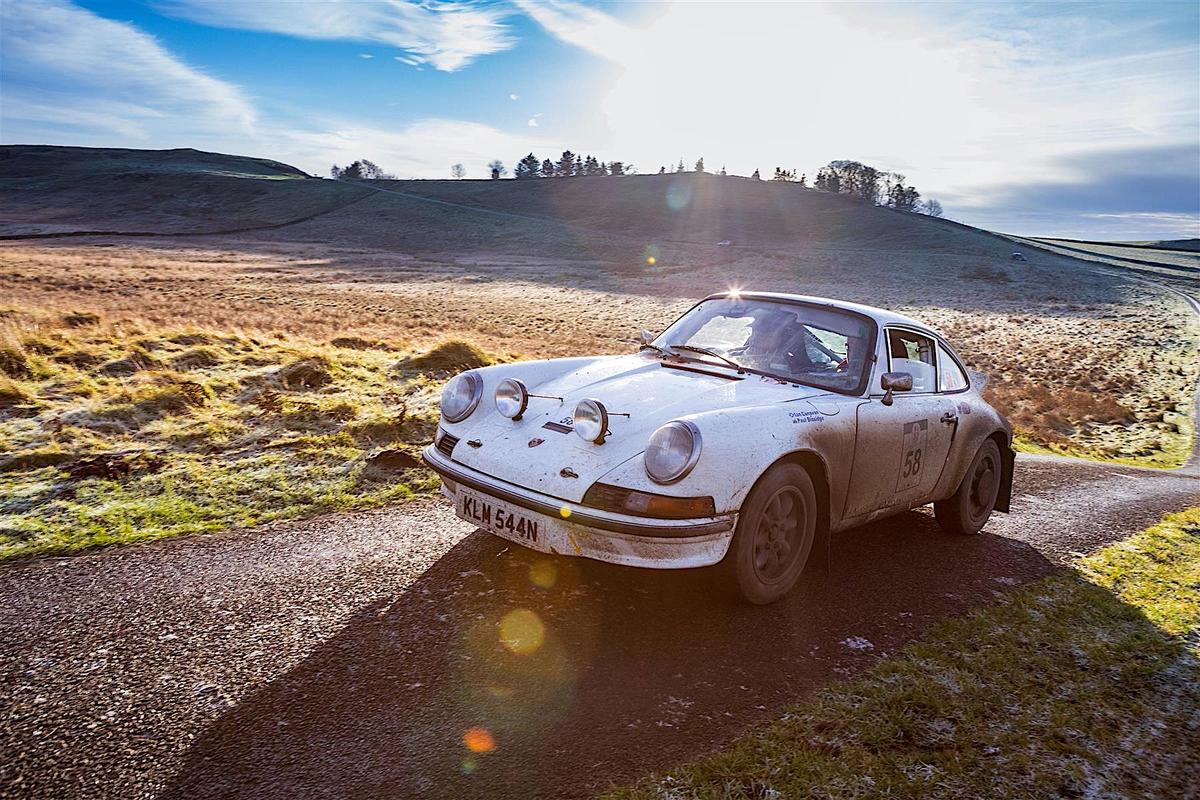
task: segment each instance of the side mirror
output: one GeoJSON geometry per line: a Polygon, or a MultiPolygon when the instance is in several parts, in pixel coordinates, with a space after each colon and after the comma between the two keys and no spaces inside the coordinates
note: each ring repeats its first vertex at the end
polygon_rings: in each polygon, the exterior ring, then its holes
{"type": "Polygon", "coordinates": [[[911,391],[913,387],[913,377],[911,373],[903,372],[888,372],[881,375],[881,388],[886,391],[881,401],[885,406],[890,406],[894,403],[893,391],[911,391]]]}
{"type": "Polygon", "coordinates": [[[655,338],[654,334],[647,330],[641,330],[639,337],[641,344],[650,344],[655,338]]]}

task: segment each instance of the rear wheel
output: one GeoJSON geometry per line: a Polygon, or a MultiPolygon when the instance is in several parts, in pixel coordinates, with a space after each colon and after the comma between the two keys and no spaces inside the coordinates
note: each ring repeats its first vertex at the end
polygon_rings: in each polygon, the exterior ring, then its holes
{"type": "Polygon", "coordinates": [[[935,503],[935,516],[941,527],[947,532],[962,535],[972,535],[980,532],[988,520],[995,506],[1001,483],[1002,471],[1000,451],[995,441],[988,438],[982,445],[968,468],[956,493],[946,500],[935,503]]]}
{"type": "Polygon", "coordinates": [[[741,599],[754,604],[767,604],[782,598],[795,584],[806,564],[814,542],[817,520],[816,494],[808,472],[796,464],[780,464],[770,469],[753,489],[742,507],[737,529],[724,563],[728,583],[741,599]]]}

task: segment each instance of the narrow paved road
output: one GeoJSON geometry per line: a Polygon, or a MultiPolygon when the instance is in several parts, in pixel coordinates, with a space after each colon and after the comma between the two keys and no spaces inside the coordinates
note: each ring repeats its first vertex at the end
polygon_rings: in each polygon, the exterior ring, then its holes
{"type": "Polygon", "coordinates": [[[995,517],[986,536],[962,539],[941,535],[929,514],[914,512],[850,532],[838,540],[828,574],[813,575],[785,602],[769,608],[739,607],[718,598],[704,574],[646,572],[538,556],[471,529],[440,504],[429,503],[7,566],[0,570],[0,793],[20,797],[454,797],[581,797],[716,747],[804,694],[863,668],[922,634],[929,626],[1055,570],[1062,559],[1123,536],[1199,499],[1196,469],[1162,472],[1052,459],[1020,458],[1013,515],[995,517]],[[519,608],[526,623],[519,655],[500,642],[501,620],[519,608]],[[486,729],[495,749],[472,755],[463,737],[471,729],[486,729]]]}

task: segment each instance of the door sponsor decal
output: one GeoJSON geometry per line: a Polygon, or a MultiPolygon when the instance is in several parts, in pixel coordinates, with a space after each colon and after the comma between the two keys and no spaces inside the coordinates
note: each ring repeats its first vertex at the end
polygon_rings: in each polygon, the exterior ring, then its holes
{"type": "Polygon", "coordinates": [[[921,481],[921,474],[924,467],[923,460],[928,430],[928,418],[906,423],[904,423],[903,430],[900,467],[896,489],[897,493],[911,489],[919,485],[921,481]]]}
{"type": "Polygon", "coordinates": [[[819,412],[814,410],[812,411],[794,411],[787,413],[793,424],[806,424],[819,422],[823,420],[823,415],[819,412]]]}

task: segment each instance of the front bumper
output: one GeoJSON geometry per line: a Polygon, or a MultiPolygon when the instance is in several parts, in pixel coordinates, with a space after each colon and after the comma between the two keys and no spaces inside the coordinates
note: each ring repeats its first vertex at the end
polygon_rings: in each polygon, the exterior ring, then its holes
{"type": "Polygon", "coordinates": [[[541,494],[495,478],[452,461],[430,445],[422,453],[423,461],[443,479],[443,493],[455,504],[456,512],[463,517],[459,495],[462,487],[519,508],[537,519],[542,534],[535,544],[494,530],[489,532],[531,549],[563,555],[584,557],[622,565],[663,569],[673,569],[709,566],[722,560],[733,537],[737,515],[732,514],[702,519],[664,520],[608,512],[541,494]]]}

